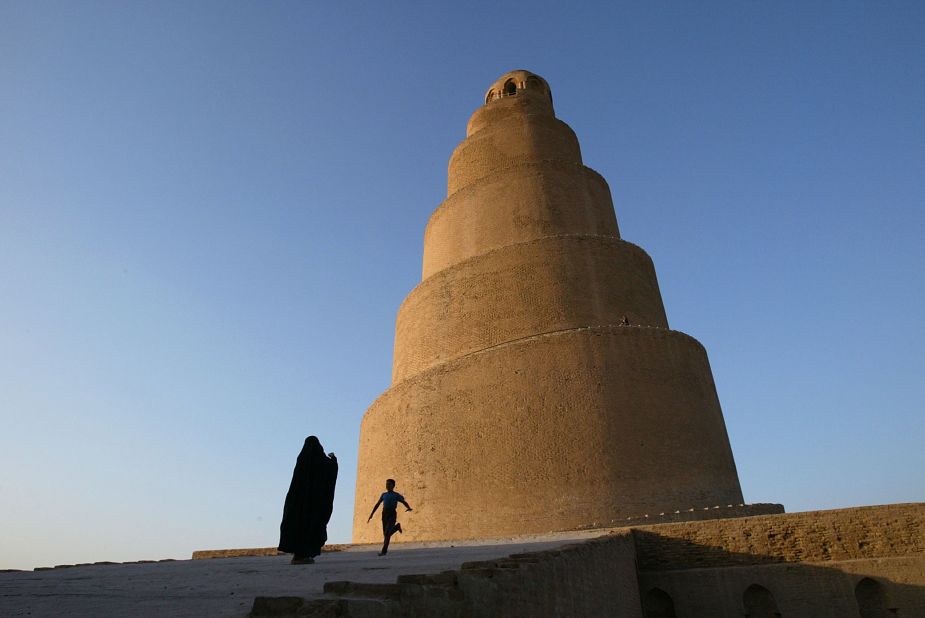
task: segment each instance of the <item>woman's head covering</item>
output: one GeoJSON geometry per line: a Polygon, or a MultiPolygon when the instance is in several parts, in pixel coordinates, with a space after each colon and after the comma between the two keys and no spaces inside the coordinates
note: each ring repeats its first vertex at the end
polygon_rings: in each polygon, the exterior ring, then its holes
{"type": "Polygon", "coordinates": [[[316,460],[325,458],[325,453],[322,445],[317,437],[313,435],[306,438],[304,442],[303,447],[298,457],[298,461],[311,460],[316,460]]]}

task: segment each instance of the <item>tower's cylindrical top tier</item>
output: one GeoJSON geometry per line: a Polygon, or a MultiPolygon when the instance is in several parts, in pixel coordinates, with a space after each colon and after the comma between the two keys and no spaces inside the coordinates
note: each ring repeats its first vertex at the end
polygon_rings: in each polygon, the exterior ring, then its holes
{"type": "Polygon", "coordinates": [[[554,116],[550,87],[542,78],[526,71],[514,71],[504,75],[489,88],[484,105],[474,112],[468,123],[467,136],[452,153],[448,168],[448,196],[432,215],[425,232],[423,278],[467,259],[499,247],[559,235],[593,235],[620,238],[608,185],[600,175],[583,165],[578,140],[570,127],[554,116]]]}

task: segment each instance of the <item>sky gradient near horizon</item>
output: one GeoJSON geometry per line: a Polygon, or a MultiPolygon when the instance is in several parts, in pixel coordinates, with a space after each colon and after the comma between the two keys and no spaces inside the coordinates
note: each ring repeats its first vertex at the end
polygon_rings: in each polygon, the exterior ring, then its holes
{"type": "Polygon", "coordinates": [[[925,500],[925,325],[925,4],[918,2],[494,3],[88,2],[0,1],[0,569],[103,560],[187,558],[193,549],[274,546],[293,463],[305,436],[313,434],[339,456],[341,469],[329,541],[350,542],[359,423],[366,408],[389,385],[395,312],[420,278],[423,226],[446,193],[446,163],[489,84],[505,71],[524,67],[548,79],[558,115],[577,132],[585,162],[610,182],[622,235],[653,256],[670,325],[699,339],[708,351],[747,502],[782,502],[789,511],[925,500]]]}

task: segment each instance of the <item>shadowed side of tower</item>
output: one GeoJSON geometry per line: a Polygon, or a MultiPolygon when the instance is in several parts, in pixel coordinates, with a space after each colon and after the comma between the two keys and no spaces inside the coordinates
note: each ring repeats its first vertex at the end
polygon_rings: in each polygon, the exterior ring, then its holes
{"type": "Polygon", "coordinates": [[[696,339],[669,329],[652,261],[641,248],[621,240],[608,187],[602,176],[583,165],[578,141],[571,129],[555,117],[550,89],[544,79],[526,71],[514,71],[498,79],[468,123],[466,139],[453,151],[448,170],[448,198],[433,212],[425,233],[422,282],[405,298],[397,317],[392,386],[368,409],[361,427],[353,542],[372,542],[380,537],[379,527],[365,522],[369,507],[387,477],[395,478],[415,508],[403,540],[463,539],[601,526],[635,515],[742,502],[742,496],[706,352],[696,339]]]}

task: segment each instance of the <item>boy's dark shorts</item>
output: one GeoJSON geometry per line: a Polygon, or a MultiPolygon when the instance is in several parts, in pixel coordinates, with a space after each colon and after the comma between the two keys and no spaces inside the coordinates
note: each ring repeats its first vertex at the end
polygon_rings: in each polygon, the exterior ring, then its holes
{"type": "Polygon", "coordinates": [[[393,533],[397,518],[397,510],[382,510],[382,520],[383,534],[387,536],[393,533]]]}

